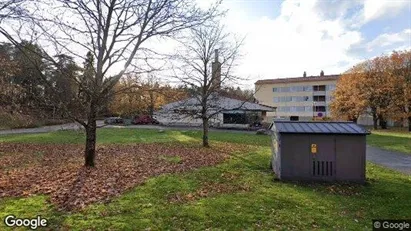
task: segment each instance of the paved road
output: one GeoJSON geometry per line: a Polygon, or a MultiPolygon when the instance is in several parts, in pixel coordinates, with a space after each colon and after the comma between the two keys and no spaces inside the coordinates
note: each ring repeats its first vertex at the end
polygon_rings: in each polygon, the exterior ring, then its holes
{"type": "Polygon", "coordinates": [[[381,165],[386,167],[389,168],[400,171],[404,173],[409,174],[411,175],[411,155],[404,154],[399,152],[389,151],[384,150],[377,148],[369,146],[367,146],[367,150],[366,157],[367,161],[381,165]]]}
{"type": "MultiPolygon", "coordinates": [[[[77,130],[83,128],[80,124],[76,123],[66,123],[68,124],[53,125],[34,128],[26,128],[16,129],[4,130],[0,130],[0,135],[14,134],[18,134],[39,133],[44,133],[62,130],[77,130]]],[[[103,127],[104,125],[104,121],[100,120],[102,121],[97,121],[97,127],[103,127]]]]}
{"type": "Polygon", "coordinates": [[[48,126],[33,128],[14,129],[8,130],[0,130],[0,135],[13,134],[18,134],[37,133],[43,133],[61,130],[76,130],[81,128],[81,126],[79,124],[75,123],[67,123],[69,124],[65,124],[48,126]]]}

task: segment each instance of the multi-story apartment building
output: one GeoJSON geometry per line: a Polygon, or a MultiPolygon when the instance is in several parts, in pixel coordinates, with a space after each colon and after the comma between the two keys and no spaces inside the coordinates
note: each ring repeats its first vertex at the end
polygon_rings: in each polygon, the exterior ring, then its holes
{"type": "Polygon", "coordinates": [[[332,101],[332,93],[335,89],[336,83],[340,75],[324,75],[322,71],[321,76],[315,76],[291,78],[272,79],[258,80],[255,84],[255,97],[258,103],[269,106],[276,107],[276,111],[267,114],[267,119],[277,118],[281,118],[293,120],[311,120],[318,117],[330,117],[329,103],[332,101]]]}

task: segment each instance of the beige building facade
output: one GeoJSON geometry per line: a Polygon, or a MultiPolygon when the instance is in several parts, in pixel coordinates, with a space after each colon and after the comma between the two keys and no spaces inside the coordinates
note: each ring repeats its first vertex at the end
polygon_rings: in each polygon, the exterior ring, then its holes
{"type": "Polygon", "coordinates": [[[337,81],[340,75],[323,75],[315,76],[291,78],[273,79],[260,80],[255,83],[255,97],[258,103],[276,108],[276,112],[270,112],[266,115],[269,123],[273,118],[291,120],[296,120],[305,121],[317,118],[331,117],[329,105],[333,99],[332,94],[335,89],[337,81]]]}

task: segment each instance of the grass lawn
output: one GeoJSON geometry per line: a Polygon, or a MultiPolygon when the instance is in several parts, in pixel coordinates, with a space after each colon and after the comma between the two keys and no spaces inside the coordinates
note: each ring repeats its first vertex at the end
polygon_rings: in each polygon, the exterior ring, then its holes
{"type": "MultiPolygon", "coordinates": [[[[182,130],[178,131],[168,130],[164,133],[160,133],[155,129],[145,129],[111,128],[101,128],[103,129],[98,129],[97,142],[101,144],[115,144],[144,143],[151,143],[174,142],[182,143],[199,142],[202,136],[201,132],[194,130],[182,130]]],[[[46,143],[69,144],[81,144],[85,142],[85,134],[81,131],[66,130],[68,131],[61,131],[48,133],[30,134],[26,134],[0,135],[0,142],[12,142],[35,143],[46,143]]],[[[211,131],[209,137],[210,141],[226,142],[235,143],[255,145],[263,145],[268,146],[270,141],[268,137],[257,136],[252,134],[231,133],[227,132],[211,131]]]]}
{"type": "MultiPolygon", "coordinates": [[[[219,165],[202,168],[183,173],[165,174],[150,178],[142,185],[133,188],[108,203],[95,203],[79,211],[58,211],[55,205],[49,202],[48,196],[42,195],[14,198],[0,198],[0,215],[2,219],[10,213],[20,217],[34,217],[38,215],[49,219],[50,229],[90,230],[141,230],[149,228],[153,230],[203,230],[208,228],[228,230],[256,229],[271,230],[309,230],[313,229],[338,230],[368,230],[372,228],[371,219],[381,218],[400,219],[408,218],[411,213],[409,202],[411,195],[411,177],[406,175],[367,163],[367,173],[368,183],[364,185],[312,184],[274,181],[269,165],[270,156],[269,137],[250,134],[210,132],[211,144],[223,144],[227,142],[254,145],[250,150],[233,153],[230,159],[219,165]]],[[[201,133],[197,131],[168,131],[159,134],[156,130],[100,129],[98,136],[99,144],[114,143],[150,143],[155,142],[200,144],[201,133]]],[[[65,131],[47,134],[0,136],[0,142],[67,143],[82,143],[84,138],[79,132],[65,131]]],[[[174,164],[180,163],[180,158],[160,157],[174,164]]],[[[0,230],[5,229],[3,222],[0,222],[0,230]]],[[[8,155],[0,150],[0,155],[8,155]]]]}
{"type": "Polygon", "coordinates": [[[384,149],[394,151],[403,152],[401,153],[411,154],[411,133],[407,132],[389,131],[372,131],[371,135],[367,136],[367,144],[384,149]]]}

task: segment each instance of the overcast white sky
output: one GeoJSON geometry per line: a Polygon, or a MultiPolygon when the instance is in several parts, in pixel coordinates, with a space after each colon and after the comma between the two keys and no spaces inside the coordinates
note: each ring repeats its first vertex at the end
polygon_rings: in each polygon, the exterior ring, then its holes
{"type": "MultiPolygon", "coordinates": [[[[359,61],[399,49],[411,49],[411,0],[359,0],[355,1],[345,0],[338,1],[332,0],[284,0],[225,0],[222,7],[229,10],[225,23],[228,29],[234,33],[247,35],[243,50],[245,55],[236,71],[243,76],[252,78],[247,83],[247,88],[253,88],[253,83],[259,79],[265,79],[302,76],[304,70],[309,75],[318,75],[322,69],[327,74],[335,74],[342,73],[359,61]]],[[[210,4],[211,0],[199,0],[199,4],[206,6],[210,4]]]]}

